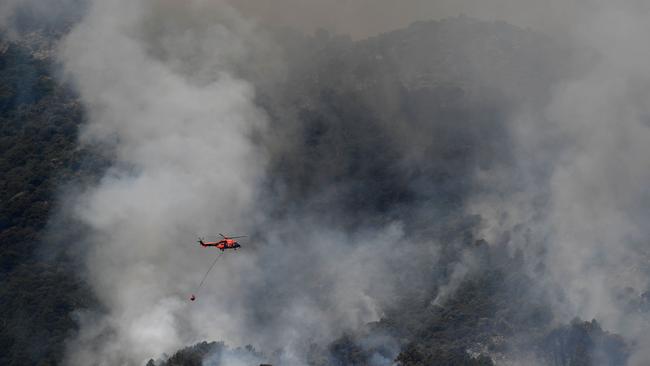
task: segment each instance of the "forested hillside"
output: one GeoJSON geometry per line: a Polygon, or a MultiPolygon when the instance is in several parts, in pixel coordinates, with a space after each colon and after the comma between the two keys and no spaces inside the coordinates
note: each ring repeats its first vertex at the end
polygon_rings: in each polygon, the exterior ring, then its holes
{"type": "MultiPolygon", "coordinates": [[[[542,260],[531,274],[522,251],[516,250],[511,238],[526,236],[527,227],[518,227],[500,242],[488,243],[476,234],[483,223],[481,217],[465,215],[465,205],[475,192],[491,188],[477,186],[476,171],[500,170],[506,174],[516,159],[508,125],[522,104],[545,105],[554,83],[573,67],[561,42],[501,22],[491,23],[463,17],[443,21],[415,23],[408,28],[357,42],[322,31],[310,37],[280,32],[289,65],[288,77],[267,90],[261,87],[259,99],[269,113],[274,127],[270,148],[279,150],[271,164],[269,191],[285,200],[273,207],[279,216],[306,209],[329,224],[352,231],[364,226],[379,227],[401,219],[410,237],[440,239],[443,251],[437,260],[422,266],[423,258],[410,258],[394,270],[406,279],[399,297],[385,307],[382,319],[356,332],[346,334],[325,348],[312,347],[311,365],[388,365],[397,362],[401,365],[550,365],[555,366],[626,365],[631,345],[621,337],[602,330],[597,321],[575,320],[569,324],[557,324],[549,297],[533,277],[546,275],[542,260]],[[444,285],[452,282],[458,265],[474,263],[450,294],[444,285]]],[[[168,364],[194,364],[191,358],[201,354],[212,365],[224,364],[208,344],[182,350],[171,358],[168,364]]],[[[262,361],[281,363],[273,354],[265,354],[262,361]]]]}
{"type": "Polygon", "coordinates": [[[83,112],[72,91],[60,83],[55,76],[55,68],[50,59],[36,59],[30,49],[18,43],[5,41],[0,52],[0,200],[0,325],[0,365],[59,364],[62,358],[65,340],[75,328],[73,312],[87,305],[89,296],[65,252],[71,248],[70,243],[55,239],[51,236],[62,228],[48,228],[48,221],[60,203],[58,193],[65,185],[90,171],[81,169],[82,162],[90,155],[77,147],[77,132],[83,118],[83,112]]]}
{"type": "MultiPolygon", "coordinates": [[[[515,176],[516,155],[511,125],[523,105],[537,111],[547,104],[553,85],[574,66],[562,42],[503,23],[461,18],[415,23],[404,29],[359,41],[321,31],[309,36],[288,29],[272,29],[286,72],[268,75],[254,67],[237,69],[237,76],[253,82],[257,92],[255,101],[268,117],[268,134],[252,137],[269,155],[259,192],[258,214],[249,220],[259,226],[251,236],[262,243],[270,238],[299,236],[302,224],[315,222],[352,239],[342,248],[356,255],[358,237],[401,223],[399,240],[381,248],[387,258],[381,283],[370,281],[367,293],[376,296],[378,320],[339,334],[325,345],[305,341],[309,365],[487,366],[492,365],[605,366],[625,365],[637,344],[600,326],[598,319],[559,319],[550,300],[567,296],[539,279],[548,275],[543,249],[536,249],[526,226],[521,224],[489,243],[481,234],[486,219],[467,210],[471,199],[494,188],[485,186],[482,175],[515,176]],[[522,242],[537,255],[524,254],[522,242]],[[286,223],[291,229],[273,231],[286,223]]],[[[97,179],[110,161],[76,141],[86,113],[73,88],[61,81],[60,64],[25,45],[6,40],[0,50],[0,365],[57,365],[63,362],[67,342],[77,333],[77,311],[99,307],[87,286],[74,239],[85,229],[59,213],[70,187],[83,187],[97,179]]],[[[295,263],[286,253],[301,252],[305,246],[288,240],[274,247],[276,251],[251,265],[266,281],[254,284],[240,304],[250,305],[245,317],[262,328],[282,329],[275,316],[285,310],[285,299],[294,296],[290,284],[313,281],[314,302],[329,298],[328,287],[311,278],[312,272],[294,273],[281,267],[295,263]]],[[[152,355],[148,365],[169,366],[251,364],[283,362],[283,349],[258,351],[252,346],[229,344],[227,339],[207,339],[171,355],[152,355]]],[[[630,294],[630,310],[644,315],[648,309],[646,298],[630,294]]],[[[539,193],[548,191],[549,170],[539,169],[539,193]]],[[[546,200],[539,198],[539,216],[544,216],[546,200]]],[[[516,193],[525,183],[507,188],[516,193]]]]}

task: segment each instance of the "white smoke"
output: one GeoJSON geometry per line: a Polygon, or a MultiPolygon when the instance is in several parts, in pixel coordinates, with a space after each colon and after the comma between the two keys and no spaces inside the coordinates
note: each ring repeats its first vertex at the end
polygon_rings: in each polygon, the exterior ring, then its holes
{"type": "MultiPolygon", "coordinates": [[[[61,55],[68,74],[76,84],[90,119],[81,141],[107,147],[115,162],[99,184],[74,197],[73,212],[88,228],[86,274],[104,311],[80,314],[81,333],[69,343],[69,364],[135,364],[200,340],[224,340],[236,346],[252,342],[268,351],[282,347],[285,364],[302,364],[311,342],[321,343],[382,316],[380,303],[389,301],[406,281],[390,271],[402,271],[413,259],[433,261],[436,246],[422,243],[431,253],[405,244],[403,255],[385,256],[404,237],[399,223],[375,233],[343,234],[304,217],[279,226],[264,220],[256,194],[265,169],[265,152],[250,139],[254,134],[267,131],[267,118],[255,105],[253,87],[232,72],[241,64],[249,63],[260,40],[254,25],[241,18],[235,11],[217,1],[123,0],[105,2],[93,1],[84,20],[67,36],[61,55]],[[211,261],[211,255],[193,245],[194,235],[209,235],[224,230],[234,233],[249,233],[255,223],[268,231],[264,240],[220,262],[195,304],[186,299],[211,261]]],[[[515,176],[500,177],[501,172],[480,172],[479,181],[500,186],[494,196],[479,196],[467,209],[486,218],[485,236],[490,242],[501,240],[503,232],[521,224],[530,230],[510,237],[531,258],[542,257],[552,278],[539,280],[560,284],[568,298],[557,302],[558,317],[565,321],[574,316],[603,320],[605,327],[636,337],[648,328],[633,315],[625,314],[613,295],[615,289],[628,286],[643,292],[647,286],[643,248],[647,243],[647,214],[650,142],[648,99],[650,51],[644,46],[649,22],[643,7],[596,4],[569,26],[576,49],[594,49],[597,58],[557,85],[543,115],[523,113],[512,125],[517,134],[519,158],[515,176]],[[549,170],[546,182],[537,182],[539,166],[549,170]],[[544,252],[530,242],[544,243],[544,252]]],[[[467,261],[458,265],[443,296],[447,296],[464,277],[467,261]]]]}
{"type": "Polygon", "coordinates": [[[486,185],[497,187],[493,195],[480,195],[469,207],[470,212],[481,214],[486,221],[483,236],[497,242],[504,231],[511,231],[510,244],[525,249],[525,254],[532,265],[544,263],[546,276],[538,277],[539,282],[561,291],[561,297],[554,299],[557,321],[566,322],[576,316],[586,319],[597,319],[605,328],[637,340],[640,349],[647,348],[647,316],[629,310],[629,300],[620,297],[624,289],[632,289],[637,296],[648,290],[648,238],[650,233],[647,229],[650,170],[650,128],[648,124],[648,101],[650,97],[650,51],[645,42],[650,16],[646,5],[632,1],[615,3],[593,1],[580,17],[575,17],[565,39],[578,57],[571,73],[554,85],[549,103],[542,112],[523,111],[512,123],[517,139],[517,166],[502,175],[491,172],[479,177],[486,185]],[[516,226],[527,228],[517,235],[516,226]]]}
{"type": "MultiPolygon", "coordinates": [[[[75,200],[74,213],[91,231],[87,246],[86,268],[89,281],[106,313],[83,315],[80,334],[70,345],[69,364],[112,364],[140,362],[203,338],[219,339],[232,338],[237,321],[224,311],[230,304],[226,297],[215,299],[211,306],[205,303],[190,304],[187,300],[209,258],[194,245],[195,234],[215,234],[219,230],[243,230],[242,220],[248,213],[265,163],[263,156],[249,138],[252,133],[265,128],[265,116],[253,103],[254,91],[250,85],[228,73],[228,64],[243,57],[242,39],[251,27],[221,4],[202,1],[125,1],[93,2],[86,17],[65,40],[62,57],[67,72],[77,86],[89,116],[89,122],[83,133],[82,143],[110,145],[115,163],[97,186],[89,188],[75,200]],[[191,67],[183,70],[184,60],[191,60],[191,67]]],[[[226,261],[216,272],[222,277],[230,271],[226,261]]],[[[236,273],[230,276],[235,287],[239,279],[236,273]]]]}
{"type": "Polygon", "coordinates": [[[239,64],[255,62],[249,59],[261,42],[254,26],[224,4],[213,1],[125,0],[109,2],[93,1],[86,18],[66,37],[61,55],[67,74],[76,85],[90,120],[82,132],[83,144],[95,144],[105,150],[114,163],[97,185],[85,188],[70,204],[73,214],[90,232],[84,244],[86,275],[102,309],[79,314],[80,332],[68,345],[67,364],[138,364],[202,340],[222,340],[235,347],[250,343],[266,352],[279,354],[284,364],[304,364],[307,351],[315,344],[324,345],[344,332],[380,318],[379,302],[392,298],[396,284],[388,267],[398,264],[415,249],[404,249],[406,254],[389,259],[387,255],[403,236],[399,222],[373,233],[348,234],[326,229],[307,215],[278,223],[266,219],[258,195],[265,168],[265,152],[253,140],[267,130],[267,117],[255,106],[253,86],[233,75],[239,64]],[[214,235],[221,230],[236,234],[249,233],[264,230],[264,237],[251,238],[237,254],[225,253],[194,303],[187,300],[216,253],[196,245],[196,235],[214,235]]]}
{"type": "Polygon", "coordinates": [[[550,270],[558,283],[562,283],[568,296],[569,312],[587,319],[596,318],[607,328],[642,341],[639,336],[648,330],[648,322],[641,320],[639,313],[630,313],[617,294],[627,287],[634,289],[637,295],[648,290],[648,262],[647,244],[650,233],[647,229],[650,170],[650,129],[647,123],[649,109],[647,103],[650,97],[650,49],[644,44],[650,17],[645,6],[621,5],[615,6],[606,4],[575,31],[576,41],[596,51],[596,63],[581,77],[567,81],[558,86],[548,110],[548,117],[570,144],[560,156],[550,182],[552,200],[549,221],[553,228],[549,256],[550,270]]]}

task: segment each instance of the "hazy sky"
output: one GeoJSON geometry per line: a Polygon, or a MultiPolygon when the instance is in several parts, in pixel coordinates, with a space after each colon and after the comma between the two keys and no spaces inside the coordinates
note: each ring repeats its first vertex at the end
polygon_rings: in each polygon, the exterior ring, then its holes
{"type": "Polygon", "coordinates": [[[412,22],[420,20],[437,19],[463,14],[489,20],[505,20],[519,26],[548,30],[562,30],[574,20],[579,18],[585,13],[593,10],[600,1],[572,0],[561,1],[555,0],[547,1],[489,0],[484,1],[474,0],[398,0],[280,0],[270,1],[248,0],[228,0],[234,5],[248,15],[276,24],[291,25],[309,31],[322,27],[331,31],[350,34],[355,38],[359,38],[406,26],[412,22]]]}

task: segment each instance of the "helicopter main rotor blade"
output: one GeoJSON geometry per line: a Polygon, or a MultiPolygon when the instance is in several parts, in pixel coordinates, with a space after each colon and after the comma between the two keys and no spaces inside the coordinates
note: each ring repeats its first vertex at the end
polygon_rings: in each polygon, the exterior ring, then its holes
{"type": "Polygon", "coordinates": [[[221,233],[217,233],[225,239],[233,239],[247,237],[246,235],[242,236],[226,236],[221,233]]]}

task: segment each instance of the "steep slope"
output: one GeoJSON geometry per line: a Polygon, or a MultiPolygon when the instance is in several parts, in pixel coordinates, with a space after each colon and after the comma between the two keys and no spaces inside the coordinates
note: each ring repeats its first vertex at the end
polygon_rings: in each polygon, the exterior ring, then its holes
{"type": "Polygon", "coordinates": [[[47,229],[47,223],[57,206],[57,190],[80,173],[80,162],[89,154],[76,148],[77,127],[83,121],[81,108],[69,90],[56,82],[52,74],[53,66],[49,61],[35,58],[30,50],[18,44],[7,42],[0,52],[0,169],[2,173],[0,180],[0,301],[0,349],[0,363],[4,365],[51,364],[59,362],[63,355],[65,339],[74,328],[73,311],[84,307],[88,302],[88,295],[65,255],[68,243],[48,237],[61,228],[47,229]]]}
{"type": "MultiPolygon", "coordinates": [[[[553,365],[625,365],[629,345],[619,337],[602,331],[596,322],[586,323],[577,320],[570,325],[558,324],[546,292],[535,279],[546,272],[542,264],[533,268],[507,238],[489,244],[478,235],[484,219],[467,213],[466,206],[473,195],[489,189],[478,177],[485,173],[516,174],[517,160],[511,127],[522,107],[537,111],[548,103],[552,85],[569,71],[574,61],[561,43],[535,33],[498,22],[484,22],[463,17],[441,21],[416,23],[407,28],[357,42],[321,31],[309,38],[284,30],[279,32],[288,65],[286,78],[261,85],[259,99],[271,116],[272,134],[265,139],[272,157],[267,186],[271,209],[278,218],[295,217],[296,212],[315,217],[330,226],[351,232],[364,228],[377,231],[395,221],[404,222],[405,244],[395,243],[395,253],[414,249],[410,241],[425,240],[438,256],[416,258],[392,253],[394,276],[387,276],[401,290],[382,300],[382,320],[344,335],[327,346],[313,345],[310,364],[361,365],[398,363],[405,365],[492,365],[493,361],[553,365]]],[[[254,313],[259,320],[272,317],[273,309],[254,313]]],[[[539,190],[544,191],[548,172],[540,171],[539,190]]],[[[511,236],[525,236],[526,227],[519,227],[511,236]]]]}
{"type": "MultiPolygon", "coordinates": [[[[488,365],[505,362],[550,365],[625,365],[632,344],[601,329],[597,321],[566,324],[556,320],[546,289],[536,279],[548,273],[542,262],[530,262],[508,237],[526,238],[528,228],[521,226],[489,243],[479,235],[485,219],[467,210],[470,198],[487,190],[483,175],[517,176],[516,148],[511,126],[523,107],[537,112],[547,104],[552,84],[569,70],[573,62],[560,42],[510,25],[461,17],[442,21],[416,23],[407,28],[357,42],[320,31],[312,37],[278,29],[275,36],[285,59],[287,74],[264,75],[260,68],[241,66],[241,77],[258,82],[257,102],[269,113],[269,135],[252,137],[268,150],[269,164],[253,223],[257,242],[273,242],[272,237],[293,238],[271,248],[256,269],[265,281],[249,283],[242,301],[251,329],[282,328],[281,314],[294,297],[334,306],[329,286],[318,281],[317,262],[299,267],[289,254],[304,251],[313,256],[324,255],[303,244],[317,239],[302,236],[303,224],[315,223],[342,238],[341,252],[358,254],[361,240],[395,226],[399,232],[395,244],[363,247],[368,250],[383,250],[382,270],[364,290],[380,319],[358,329],[348,329],[327,345],[304,340],[309,365],[385,365],[397,360],[402,365],[488,365]],[[294,293],[292,286],[307,283],[302,293],[294,293]]],[[[68,88],[55,82],[51,61],[19,45],[5,42],[0,53],[0,190],[0,324],[0,364],[58,364],[63,356],[65,339],[76,329],[74,311],[93,306],[92,298],[75,272],[77,256],[68,254],[79,229],[56,214],[56,191],[71,181],[93,179],[105,164],[89,151],[76,148],[77,130],[84,112],[68,88]]],[[[281,350],[229,349],[224,343],[200,343],[152,365],[220,365],[237,359],[251,364],[264,361],[281,362],[281,350]]],[[[542,169],[537,175],[540,193],[545,191],[549,172],[542,169]]],[[[361,277],[366,274],[345,268],[339,270],[361,277]]],[[[539,209],[543,216],[545,202],[542,198],[539,209]]]]}

